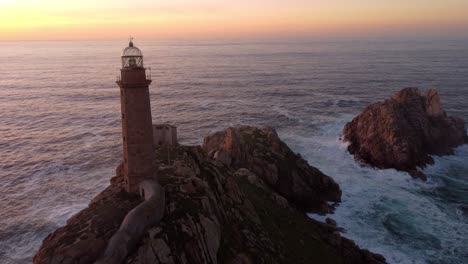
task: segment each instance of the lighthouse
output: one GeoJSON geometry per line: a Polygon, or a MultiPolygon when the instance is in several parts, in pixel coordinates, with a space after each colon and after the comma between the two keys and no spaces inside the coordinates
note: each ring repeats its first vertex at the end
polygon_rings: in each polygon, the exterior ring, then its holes
{"type": "Polygon", "coordinates": [[[151,76],[146,75],[146,69],[143,63],[143,54],[134,44],[131,38],[129,44],[123,51],[121,58],[122,66],[120,75],[117,79],[117,83],[120,88],[122,128],[124,171],[124,178],[126,191],[132,193],[138,193],[139,189],[138,184],[146,178],[153,176],[155,170],[153,165],[154,145],[153,141],[152,120],[149,90],[149,86],[151,83],[151,76]]]}

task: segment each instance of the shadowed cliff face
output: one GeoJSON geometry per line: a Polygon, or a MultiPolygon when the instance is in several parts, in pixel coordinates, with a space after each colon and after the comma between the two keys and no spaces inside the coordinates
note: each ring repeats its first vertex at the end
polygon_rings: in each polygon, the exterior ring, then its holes
{"type": "Polygon", "coordinates": [[[376,103],[369,106],[359,115],[346,125],[343,131],[344,140],[350,143],[348,150],[357,159],[378,168],[394,168],[398,170],[409,172],[413,177],[417,177],[425,180],[426,176],[421,172],[416,167],[423,167],[428,164],[432,164],[433,160],[429,155],[448,155],[453,154],[453,148],[468,142],[464,123],[462,119],[455,117],[450,117],[443,111],[437,91],[433,89],[422,95],[417,88],[405,88],[383,103],[376,103]]]}
{"type": "Polygon", "coordinates": [[[295,154],[285,143],[280,140],[276,132],[270,128],[259,129],[254,127],[234,127],[211,135],[205,138],[203,148],[208,154],[210,158],[217,160],[229,166],[236,168],[247,168],[261,178],[271,187],[290,201],[307,210],[319,213],[327,213],[333,211],[333,207],[328,204],[329,201],[335,203],[341,201],[341,191],[338,185],[333,179],[326,175],[316,168],[309,165],[299,154],[295,154]]]}
{"type": "MultiPolygon", "coordinates": [[[[338,227],[331,221],[327,224],[318,222],[308,218],[303,210],[303,204],[294,202],[293,198],[286,198],[276,189],[278,185],[267,183],[266,175],[280,179],[284,177],[281,169],[274,177],[266,173],[266,167],[258,174],[247,168],[241,168],[211,159],[201,147],[180,147],[158,149],[155,157],[158,179],[166,192],[165,215],[159,223],[147,229],[136,249],[129,253],[123,263],[145,264],[154,263],[330,263],[385,263],[383,257],[358,248],[353,242],[341,236],[338,227]]],[[[128,201],[116,204],[112,197],[119,197],[122,189],[122,176],[119,171],[106,192],[110,194],[97,196],[87,209],[73,217],[73,221],[56,231],[45,239],[41,248],[34,258],[34,263],[93,263],[102,253],[110,237],[118,228],[117,224],[131,208],[119,204],[138,203],[135,197],[127,197],[128,201]],[[96,203],[108,208],[106,216],[102,216],[96,203]],[[108,228],[103,221],[112,221],[108,228]],[[105,232],[96,231],[101,225],[105,232]],[[89,250],[96,243],[96,249],[89,250]]],[[[313,184],[303,179],[309,175],[315,175],[315,169],[298,161],[299,157],[294,155],[294,162],[289,163],[288,168],[297,173],[301,172],[301,182],[313,191],[313,184]]],[[[234,129],[239,137],[251,137],[250,131],[257,131],[256,139],[250,143],[257,145],[256,141],[268,142],[267,137],[271,131],[271,137],[277,137],[273,130],[260,130],[252,128],[234,129]]],[[[271,164],[271,159],[265,160],[271,153],[266,156],[255,155],[259,164],[271,164]]],[[[331,189],[329,194],[318,187],[317,193],[336,198],[336,189],[331,189]]],[[[271,147],[271,152],[281,150],[285,145],[279,140],[280,149],[267,145],[262,147],[262,152],[271,147]]],[[[337,185],[325,175],[326,179],[321,179],[332,186],[337,185]]],[[[247,151],[243,157],[249,157],[247,151]]],[[[289,187],[290,193],[295,189],[289,187]]],[[[248,149],[249,145],[242,144],[248,149]]]]}

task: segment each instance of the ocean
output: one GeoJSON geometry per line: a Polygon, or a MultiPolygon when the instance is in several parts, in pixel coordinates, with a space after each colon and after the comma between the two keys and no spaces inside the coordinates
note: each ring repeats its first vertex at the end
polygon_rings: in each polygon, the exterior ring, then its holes
{"type": "MultiPolygon", "coordinates": [[[[428,181],[414,180],[404,173],[393,170],[377,170],[359,165],[346,151],[346,145],[339,140],[341,129],[367,105],[388,98],[402,87],[438,88],[446,112],[468,121],[468,41],[426,40],[397,41],[369,40],[321,41],[317,40],[205,41],[162,41],[137,39],[135,43],[143,52],[146,67],[151,67],[153,83],[150,87],[153,123],[169,123],[178,126],[180,143],[201,145],[203,137],[214,131],[239,124],[274,127],[290,147],[339,183],[343,191],[343,201],[331,217],[346,230],[345,236],[352,239],[360,246],[385,256],[389,263],[468,263],[468,145],[458,147],[453,156],[435,157],[435,165],[427,167],[428,181]]],[[[115,82],[120,66],[120,53],[129,43],[123,41],[58,41],[0,42],[0,225],[0,263],[10,264],[31,263],[33,255],[48,234],[64,224],[69,217],[85,207],[93,197],[106,187],[122,157],[119,90],[115,82]]]]}

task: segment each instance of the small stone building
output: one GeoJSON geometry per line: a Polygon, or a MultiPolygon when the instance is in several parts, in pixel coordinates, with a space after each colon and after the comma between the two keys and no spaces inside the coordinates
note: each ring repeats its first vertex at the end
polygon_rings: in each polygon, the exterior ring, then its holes
{"type": "Polygon", "coordinates": [[[174,146],[178,144],[177,139],[177,127],[174,126],[169,124],[153,124],[153,139],[155,147],[164,146],[174,146]]]}

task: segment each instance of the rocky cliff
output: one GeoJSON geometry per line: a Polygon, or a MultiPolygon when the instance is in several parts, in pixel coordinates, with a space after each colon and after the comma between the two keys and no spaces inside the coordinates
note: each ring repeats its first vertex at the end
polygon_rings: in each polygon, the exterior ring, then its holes
{"type": "Polygon", "coordinates": [[[430,89],[424,95],[416,88],[406,88],[396,93],[392,98],[383,102],[370,105],[359,115],[346,125],[343,131],[344,140],[349,142],[348,150],[357,159],[378,168],[394,168],[398,170],[409,172],[412,176],[425,180],[426,176],[416,168],[434,163],[431,155],[447,155],[453,153],[453,148],[468,142],[465,125],[462,119],[455,117],[449,117],[442,108],[437,90],[430,89]]]}
{"type": "MultiPolygon", "coordinates": [[[[147,229],[135,248],[129,251],[122,263],[318,263],[385,263],[383,257],[358,248],[353,242],[341,236],[339,228],[331,220],[326,223],[317,222],[307,217],[304,208],[311,208],[318,212],[330,211],[330,207],[325,204],[338,202],[341,197],[340,189],[332,179],[309,165],[300,156],[293,153],[278,137],[273,129],[258,129],[250,127],[230,128],[206,138],[203,147],[176,147],[159,149],[155,155],[158,179],[165,192],[165,212],[161,221],[147,229]]],[[[111,180],[111,185],[94,199],[86,209],[71,218],[66,225],[48,236],[34,258],[34,264],[77,263],[94,263],[103,253],[111,237],[115,233],[126,214],[142,202],[141,198],[127,194],[123,191],[122,170],[118,168],[116,177],[111,180]]]]}
{"type": "Polygon", "coordinates": [[[235,168],[246,168],[251,171],[259,177],[272,188],[291,202],[309,211],[320,213],[327,213],[333,211],[333,206],[328,203],[341,202],[341,191],[337,183],[331,178],[325,175],[319,170],[311,166],[299,155],[294,153],[285,143],[281,141],[276,132],[270,128],[259,129],[252,127],[238,127],[215,133],[205,138],[203,148],[208,154],[211,159],[217,160],[228,166],[235,168]]]}

